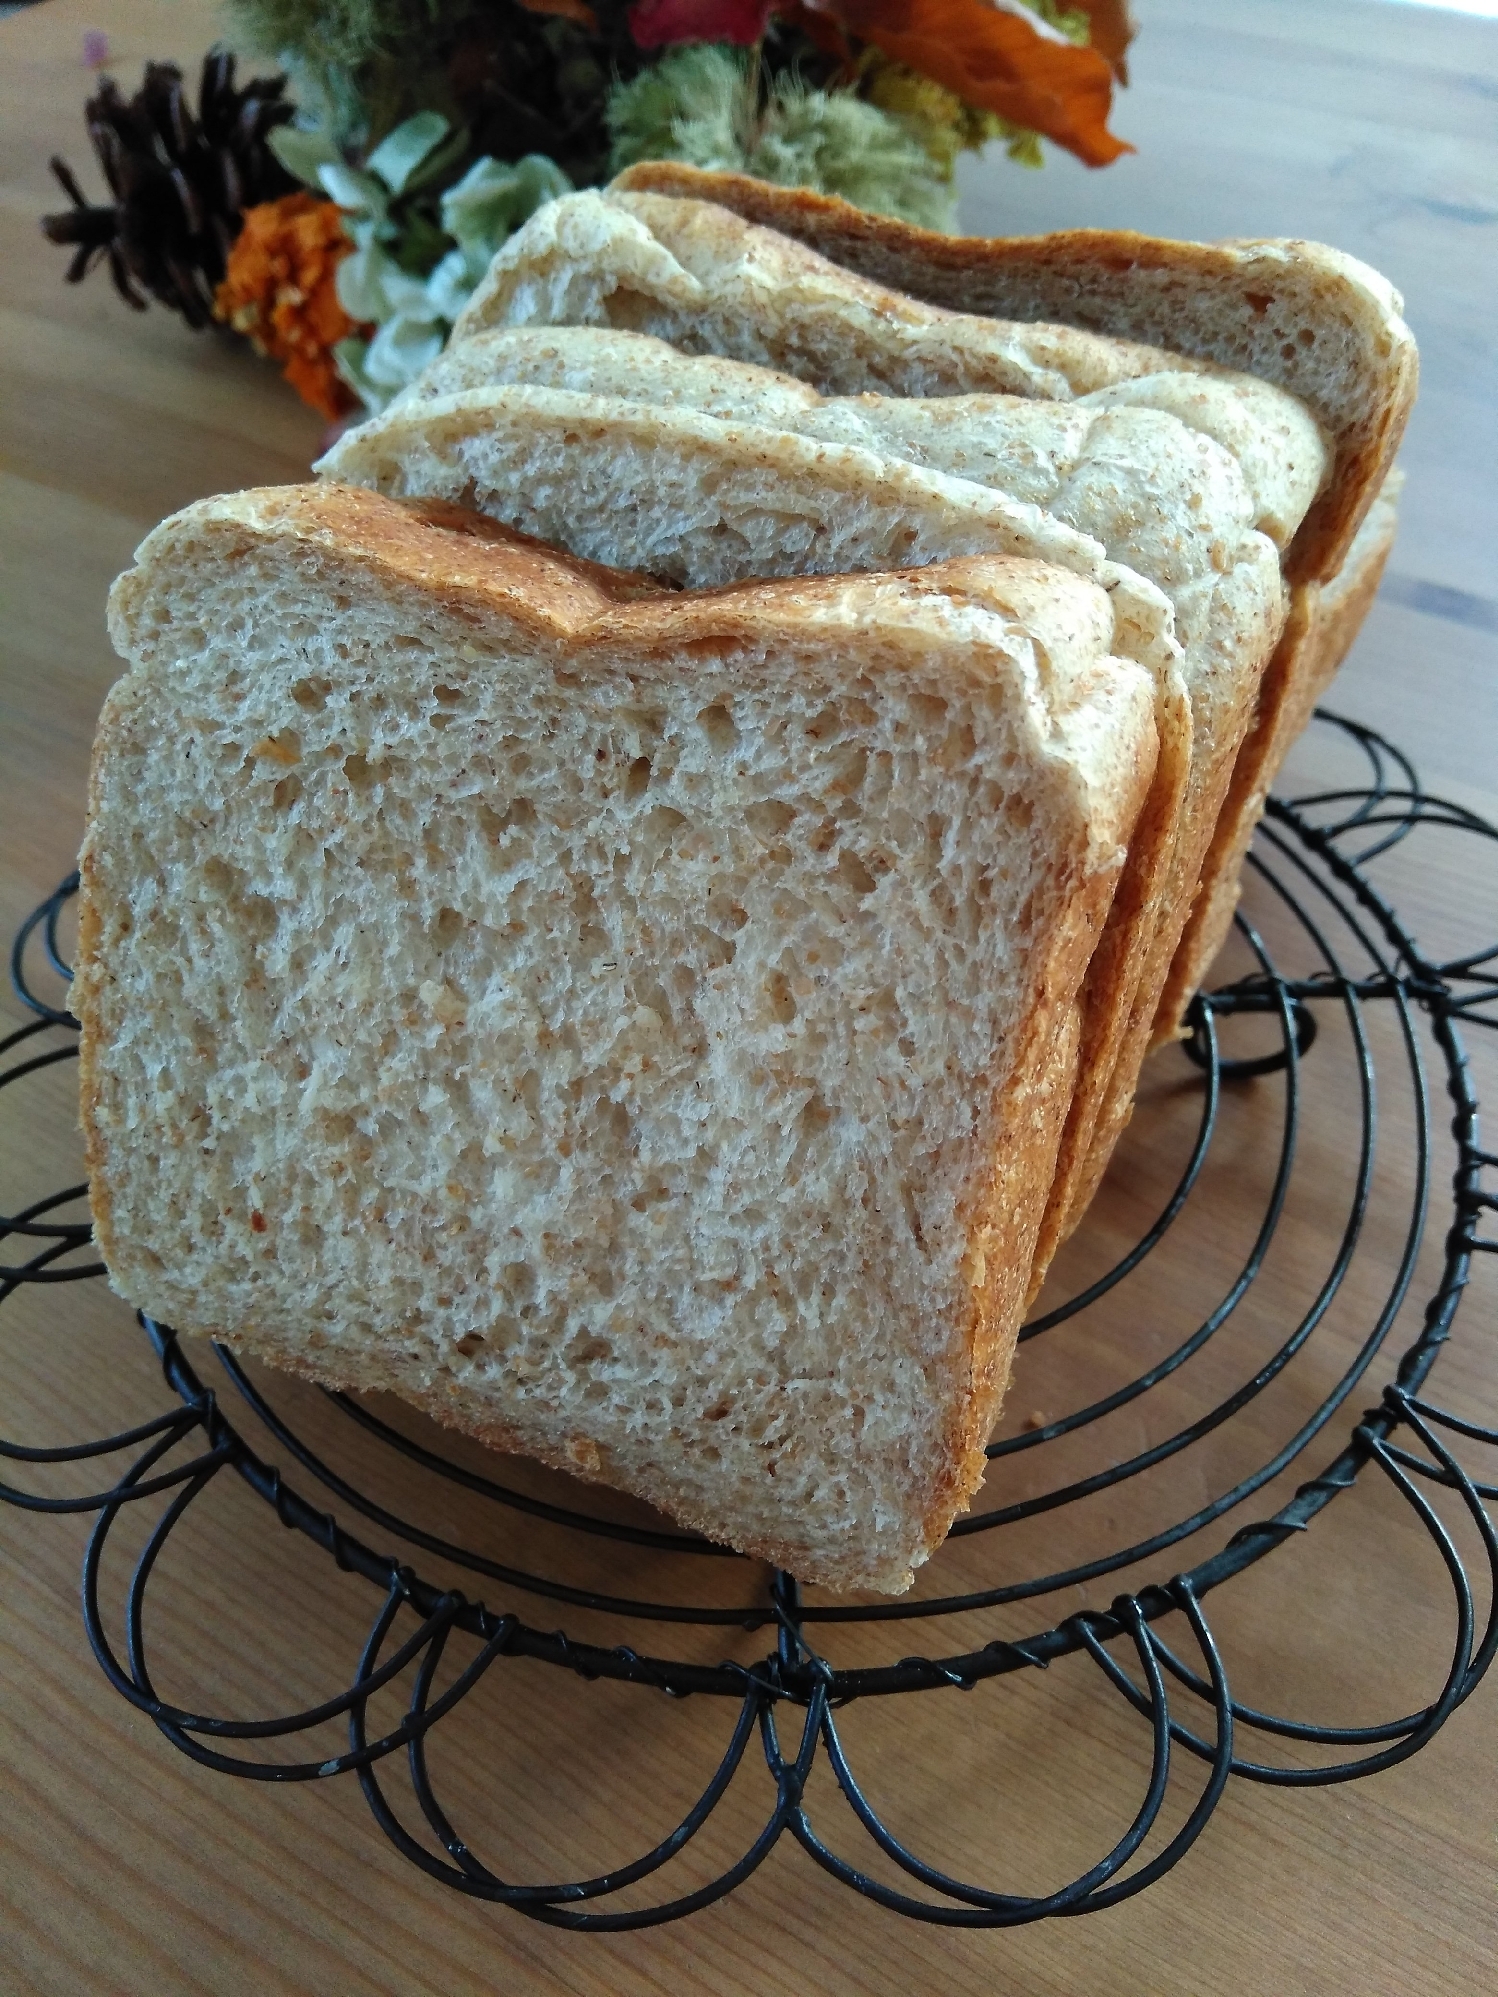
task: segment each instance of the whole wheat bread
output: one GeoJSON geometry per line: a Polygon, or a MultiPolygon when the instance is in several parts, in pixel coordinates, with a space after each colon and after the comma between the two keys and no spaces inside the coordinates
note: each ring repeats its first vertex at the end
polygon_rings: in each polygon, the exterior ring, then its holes
{"type": "Polygon", "coordinates": [[[475,1434],[641,1495],[715,1536],[834,1586],[902,1589],[976,1487],[1005,1379],[1076,1053],[1078,992],[1151,773],[1154,689],[1146,671],[1112,656],[1111,598],[1092,582],[1020,560],[955,560],[901,575],[806,579],[680,595],[564,557],[466,513],[324,484],[202,502],[157,528],[111,596],[111,632],[129,668],[106,701],[92,774],[76,984],[94,1223],[116,1287],[147,1311],[344,1387],[388,1387],[475,1434]]]}

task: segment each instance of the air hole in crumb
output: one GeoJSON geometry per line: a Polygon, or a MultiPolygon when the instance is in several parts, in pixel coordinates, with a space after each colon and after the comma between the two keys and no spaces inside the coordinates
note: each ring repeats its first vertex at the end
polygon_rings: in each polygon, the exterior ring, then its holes
{"type": "Polygon", "coordinates": [[[445,906],[440,909],[433,925],[433,938],[439,948],[448,947],[467,927],[465,919],[456,909],[445,906]]]}
{"type": "Polygon", "coordinates": [[[317,711],[322,708],[331,689],[331,682],[325,679],[302,679],[291,688],[291,697],[300,706],[309,711],[317,711]]]}
{"type": "Polygon", "coordinates": [[[652,767],[650,759],[641,755],[632,762],[625,776],[623,788],[626,799],[638,798],[648,787],[651,779],[652,767]]]}
{"type": "Polygon", "coordinates": [[[796,816],[795,807],[781,799],[770,799],[748,806],[745,811],[745,821],[758,838],[772,842],[786,831],[796,816]]]}
{"type": "Polygon", "coordinates": [[[486,1341],[480,1332],[470,1332],[455,1342],[455,1350],[465,1358],[475,1357],[485,1347],[486,1341]]]}
{"type": "Polygon", "coordinates": [[[462,690],[446,685],[436,685],[433,689],[434,698],[443,706],[453,706],[459,703],[463,697],[462,690]]]}
{"type": "Polygon", "coordinates": [[[505,1265],[501,1273],[503,1285],[508,1292],[521,1306],[535,1296],[535,1274],[530,1264],[523,1261],[517,1261],[505,1265]]]}
{"type": "Polygon", "coordinates": [[[861,897],[873,892],[877,884],[874,876],[856,854],[845,850],[840,856],[836,870],[839,881],[861,897]]]}
{"type": "Polygon", "coordinates": [[[528,799],[521,797],[513,800],[502,813],[483,803],[478,808],[478,816],[481,827],[488,836],[497,840],[512,830],[529,828],[537,821],[535,809],[528,799]]]}
{"type": "Polygon", "coordinates": [[[738,730],[726,706],[721,703],[716,703],[700,710],[697,719],[713,749],[720,754],[726,754],[737,745],[739,738],[738,730]]]}
{"type": "Polygon", "coordinates": [[[646,828],[650,834],[664,841],[668,840],[687,822],[685,814],[671,807],[662,805],[654,808],[646,818],[646,828]]]}
{"type": "Polygon", "coordinates": [[[282,810],[289,809],[302,795],[302,781],[296,774],[291,774],[277,782],[273,789],[272,800],[275,807],[282,810]]]}
{"type": "Polygon", "coordinates": [[[702,952],[709,970],[721,969],[733,961],[736,955],[736,945],[732,940],[705,926],[694,924],[689,931],[693,941],[702,952]]]}
{"type": "Polygon", "coordinates": [[[606,1339],[579,1333],[567,1344],[564,1356],[573,1367],[597,1365],[614,1358],[613,1346],[606,1339]]]}

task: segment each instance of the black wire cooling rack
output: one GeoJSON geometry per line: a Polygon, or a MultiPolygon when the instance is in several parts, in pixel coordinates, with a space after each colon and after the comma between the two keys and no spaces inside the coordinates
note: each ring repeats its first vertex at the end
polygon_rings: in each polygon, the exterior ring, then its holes
{"type": "MultiPolygon", "coordinates": [[[[909,1599],[803,1599],[797,1583],[693,1537],[526,1490],[524,1475],[332,1393],[312,1403],[359,1447],[357,1483],[269,1385],[216,1345],[227,1386],[207,1387],[170,1328],[139,1319],[174,1403],[152,1419],[101,1439],[40,1448],[0,1441],[0,1454],[44,1483],[54,1467],[120,1457],[129,1465],[106,1489],[60,1496],[0,1484],[0,1497],[29,1512],[95,1512],[83,1567],[83,1621],[108,1681],[180,1750],[211,1770],[271,1782],[356,1778],[380,1829],[410,1861],[447,1886],[561,1927],[620,1930],[677,1919],[731,1893],[787,1835],[822,1868],[883,1907],[932,1923],[989,1928],[1097,1910],[1135,1895],[1171,1869],[1202,1831],[1232,1777],[1289,1787],[1347,1782],[1415,1755],[1475,1688],[1498,1650],[1498,1536],[1484,1502],[1498,1495],[1456,1457],[1498,1443],[1498,1430],[1434,1404],[1423,1390],[1452,1333],[1476,1257],[1498,1249],[1480,1226],[1496,1206],[1463,1032],[1498,1025],[1498,945],[1431,958],[1404,926],[1385,877],[1406,841],[1453,833],[1470,843],[1468,878],[1495,880],[1492,825],[1423,791],[1406,757],[1368,728],[1322,714],[1358,759],[1358,784],[1270,806],[1251,859],[1258,926],[1238,920],[1250,974],[1196,1000],[1184,1053],[1161,1056],[1195,1092],[1183,1170],[1154,1220],[1110,1267],[1025,1327],[1024,1341],[1083,1339],[1144,1263],[1186,1259],[1193,1203],[1242,1103],[1278,1091],[1264,1180],[1244,1174],[1248,1249],[1209,1311],[1137,1376],[1054,1420],[1036,1414],[992,1443],[984,1508],[961,1520],[909,1599]],[[1149,1728],[1151,1770],[1133,1823],[1105,1855],[1060,1890],[1036,1897],[965,1882],[919,1857],[882,1821],[853,1771],[838,1715],[851,1702],[973,1687],[1073,1656],[1090,1661],[1149,1728]],[[707,1787],[670,1835],[633,1861],[590,1879],[520,1885],[477,1859],[437,1798],[427,1743],[479,1682],[518,1658],[556,1667],[558,1696],[589,1698],[588,1680],[638,1687],[642,1727],[660,1693],[727,1701],[728,1743],[707,1787]],[[1393,1489],[1434,1545],[1451,1584],[1451,1664],[1434,1699],[1385,1724],[1345,1727],[1299,1722],[1237,1701],[1207,1601],[1370,1479],[1393,1489]],[[306,1710],[252,1722],[184,1710],[157,1695],[144,1634],[148,1593],[167,1541],[226,1472],[243,1481],[275,1520],[372,1585],[378,1601],[352,1684],[306,1710]],[[1292,1309],[1266,1273],[1292,1211],[1295,1165],[1321,1124],[1332,1124],[1346,1184],[1337,1227],[1317,1233],[1325,1271],[1292,1309]],[[653,1880],[684,1853],[730,1791],[752,1783],[756,1734],[768,1774],[767,1815],[736,1861],[687,1892],[653,1880]],[[422,1578],[391,1542],[476,1577],[492,1600],[561,1604],[618,1640],[588,1641],[422,1578]],[[1123,1572],[1161,1575],[1022,1637],[968,1635],[1019,1604],[1069,1598],[1123,1572]],[[846,1859],[814,1824],[805,1789],[819,1753],[882,1861],[846,1859]],[[1167,1405],[1155,1439],[1080,1476],[1068,1473],[1111,1416],[1167,1405]],[[773,1648],[749,1663],[671,1655],[665,1631],[770,1632],[773,1648]],[[393,1487],[416,1471],[447,1489],[450,1515],[486,1528],[437,1532],[397,1511],[393,1487]],[[100,1581],[129,1507],[158,1506],[112,1616],[100,1581]],[[1165,1523],[1145,1492],[1154,1473],[1189,1457],[1209,1498],[1165,1523]],[[663,1599],[601,1591],[593,1577],[599,1540],[618,1546],[622,1571],[655,1579],[663,1599]],[[1204,1763],[1207,1773],[1180,1825],[1166,1837],[1173,1749],[1204,1763]],[[1405,1125],[1399,1187],[1380,1182],[1378,1100],[1405,1125]],[[327,1724],[346,1726],[346,1750],[316,1759],[263,1758],[327,1724]],[[1252,1501],[1309,1451],[1316,1469],[1270,1516],[1253,1516],[1252,1501]],[[1026,1576],[1035,1549],[1052,1554],[1061,1513],[1086,1520],[1063,1567],[1026,1576]],[[1309,1378],[1265,1453],[1263,1412],[1280,1380],[1309,1378]],[[910,1624],[959,1630],[966,1648],[908,1655],[910,1624]],[[304,1486],[250,1446],[243,1408],[310,1482],[304,1486]],[[401,1719],[374,1735],[369,1706],[396,1684],[410,1688],[401,1719]],[[1431,1068],[1450,1103],[1449,1180],[1432,1105],[1431,1068]],[[1211,1394],[1175,1404],[1211,1353],[1220,1364],[1211,1394]],[[1155,1625],[1175,1615],[1193,1655],[1181,1657],[1155,1625]],[[1211,1550],[1173,1573],[1172,1550],[1190,1539],[1211,1550]],[[833,1658],[848,1626],[859,1626],[860,1662],[833,1658]],[[1258,1051],[1226,1054],[1223,1032],[1260,1035],[1258,1051]],[[398,1808],[386,1786],[403,1750],[408,1787],[398,1808]],[[550,1530],[546,1564],[529,1558],[538,1521],[550,1530]],[[1486,1568],[1475,1591],[1466,1567],[1477,1547],[1486,1568]],[[581,1579],[569,1550],[595,1554],[581,1579]],[[507,1533],[530,1564],[505,1559],[507,1533]]],[[[14,989],[36,1017],[0,1043],[4,1088],[76,1056],[75,1021],[36,994],[41,958],[66,979],[58,930],[76,875],[27,919],[11,954],[14,989]]],[[[99,1279],[77,1185],[39,1197],[0,1225],[16,1261],[0,1270],[0,1304],[27,1288],[99,1279]]],[[[1316,1611],[1286,1570],[1284,1610],[1300,1622],[1316,1611]]]]}

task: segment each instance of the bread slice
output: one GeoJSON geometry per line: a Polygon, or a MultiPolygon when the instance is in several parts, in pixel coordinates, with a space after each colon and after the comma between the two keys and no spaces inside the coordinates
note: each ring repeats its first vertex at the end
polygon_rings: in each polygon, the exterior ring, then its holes
{"type": "Polygon", "coordinates": [[[1320,426],[1298,399],[1265,382],[1167,350],[1060,326],[1005,323],[934,306],[852,274],[805,246],[708,202],[613,191],[572,195],[547,205],[504,245],[454,327],[450,346],[497,326],[594,326],[654,335],[689,354],[714,354],[774,369],[811,383],[826,395],[880,394],[927,398],[983,393],[1062,401],[1131,397],[1136,406],[1160,405],[1242,454],[1265,532],[1298,525],[1325,482],[1330,460],[1320,426]]]}
{"type": "Polygon", "coordinates": [[[1204,885],[1163,994],[1154,1035],[1157,1045],[1183,1032],[1185,1011],[1228,935],[1239,897],[1241,866],[1279,770],[1351,648],[1377,592],[1397,529],[1397,501],[1404,474],[1395,466],[1363,522],[1339,571],[1325,584],[1304,586],[1295,593],[1292,617],[1262,685],[1253,729],[1238,757],[1231,786],[1203,872],[1204,885]]]}
{"type": "Polygon", "coordinates": [[[642,571],[674,586],[701,589],[754,578],[876,571],[978,553],[1004,553],[1056,564],[1097,582],[1113,597],[1122,649],[1142,662],[1166,664],[1177,656],[1172,605],[1163,591],[1129,567],[1109,561],[1101,544],[1035,506],[858,446],[832,443],[750,423],[727,423],[691,409],[568,390],[517,385],[400,402],[344,435],[313,468],[319,475],[400,497],[435,498],[473,506],[485,515],[589,560],[642,571]]]}
{"type": "MultiPolygon", "coordinates": [[[[1242,667],[1245,641],[1267,651],[1280,609],[1278,569],[1270,543],[1245,528],[1246,501],[1232,459],[1170,418],[1132,411],[1117,417],[989,396],[908,405],[890,397],[826,404],[803,384],[725,360],[688,358],[641,336],[576,328],[566,333],[493,333],[459,344],[422,387],[472,378],[474,359],[510,378],[506,386],[411,398],[344,437],[317,469],[390,494],[470,500],[488,514],[596,560],[653,571],[696,588],[762,575],[860,570],[989,550],[1045,559],[1102,583],[1114,595],[1118,650],[1151,666],[1157,682],[1157,775],[1108,925],[1087,975],[1076,1082],[1031,1280],[1039,1288],[1114,1093],[1134,1083],[1118,1069],[1122,1051],[1146,1040],[1160,980],[1141,998],[1141,981],[1175,944],[1159,941],[1159,910],[1185,901],[1210,824],[1197,795],[1215,773],[1206,758],[1192,759],[1192,690],[1209,727],[1238,726],[1219,717],[1226,703],[1251,701],[1253,685],[1242,667]],[[1115,523],[1149,520],[1193,632],[1190,684],[1169,631],[1173,609],[1165,593],[1053,516],[965,481],[871,451],[912,412],[930,416],[922,451],[927,460],[999,455],[1027,465],[1036,489],[1060,490],[1073,472],[1080,503],[1115,523]],[[1088,434],[1117,425],[1168,432],[1134,444],[1133,477],[1120,493],[1119,451],[1086,461],[1088,434]],[[650,405],[578,390],[529,387],[534,377],[654,390],[670,402],[650,405]],[[804,424],[812,437],[695,414],[696,403],[804,424]],[[862,444],[818,443],[819,429],[861,437],[862,444]]],[[[895,447],[913,455],[917,444],[897,433],[895,447]]]]}
{"type": "Polygon", "coordinates": [[[914,571],[669,594],[540,548],[470,514],[323,484],[200,502],[153,532],[111,597],[111,633],[130,667],[105,703],[91,783],[76,986],[93,1214],[114,1284],[136,1306],[339,1386],[388,1388],[482,1438],[638,1494],[715,1536],[829,1585],[900,1591],[975,1489],[1006,1376],[1076,1053],[1078,990],[1151,775],[1154,726],[1150,675],[1112,656],[1112,602],[1096,584],[1022,560],[967,559],[914,571]]]}

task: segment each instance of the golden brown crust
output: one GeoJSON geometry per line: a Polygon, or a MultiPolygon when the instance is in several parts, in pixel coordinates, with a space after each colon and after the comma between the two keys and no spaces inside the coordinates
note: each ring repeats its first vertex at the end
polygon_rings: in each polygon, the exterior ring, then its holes
{"type": "Polygon", "coordinates": [[[1326,327],[1358,348],[1355,390],[1336,405],[1316,392],[1315,349],[1292,340],[1264,349],[1254,371],[1299,395],[1332,433],[1336,447],[1335,474],[1295,537],[1288,565],[1291,576],[1323,580],[1336,572],[1392,463],[1414,400],[1418,370],[1415,346],[1392,294],[1372,272],[1322,245],[1306,243],[1186,243],[1124,231],[1076,230],[1035,237],[995,238],[950,237],[860,210],[837,198],[673,163],[650,162],[631,168],[612,184],[621,190],[711,201],[754,223],[788,234],[858,274],[943,307],[994,317],[1036,318],[1035,299],[1049,301],[1046,317],[1127,340],[1146,337],[1134,307],[1148,290],[1153,318],[1162,283],[1169,285],[1170,337],[1150,342],[1213,362],[1231,361],[1212,317],[1230,309],[1238,326],[1253,335],[1290,286],[1312,295],[1326,327]]]}
{"type": "Polygon", "coordinates": [[[1156,707],[1161,737],[1154,782],[1135,825],[1128,856],[1097,951],[1087,968],[1083,989],[1079,1084],[1066,1117],[1050,1192],[1038,1236],[1028,1285],[1027,1304],[1035,1299],[1060,1244],[1078,1223],[1102,1174],[1096,1149],[1100,1130],[1106,1126],[1140,984],[1150,962],[1156,930],[1157,900],[1173,859],[1191,764],[1191,715],[1184,691],[1178,688],[1165,691],[1156,707]]]}
{"type": "Polygon", "coordinates": [[[442,607],[461,616],[505,615],[535,640],[583,653],[592,641],[618,646],[682,645],[804,629],[808,617],[840,603],[850,588],[896,582],[911,596],[942,596],[991,606],[1010,594],[1022,602],[1034,588],[1089,591],[1098,585],[1023,556],[965,555],[918,568],[849,576],[823,575],[755,580],[688,592],[566,553],[469,510],[440,502],[388,498],[365,488],[321,481],[308,485],[260,488],[208,501],[162,523],[138,549],[136,566],[119,577],[110,595],[110,630],[122,655],[128,651],[127,623],[135,605],[154,584],[151,565],[186,519],[223,537],[223,559],[235,558],[235,528],[244,528],[244,548],[284,530],[288,540],[324,546],[344,561],[420,589],[442,607]]]}
{"type": "Polygon", "coordinates": [[[106,698],[91,755],[86,812],[88,829],[79,860],[78,934],[68,1006],[80,1023],[79,1071],[80,1123],[83,1135],[94,1239],[107,1266],[116,1261],[112,1190],[104,1167],[106,1149],[100,1125],[101,1087],[99,1068],[99,986],[109,975],[102,960],[103,921],[98,896],[98,865],[92,835],[100,804],[102,767],[115,747],[114,694],[106,698]]]}
{"type": "Polygon", "coordinates": [[[1156,1047],[1182,1035],[1185,1011],[1229,934],[1239,898],[1241,868],[1279,769],[1352,646],[1379,588],[1398,524],[1391,496],[1367,522],[1342,573],[1327,585],[1302,585],[1293,591],[1288,625],[1261,685],[1256,719],[1235,764],[1232,784],[1202,873],[1203,887],[1164,989],[1153,1035],[1156,1047]]]}

